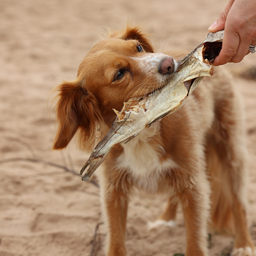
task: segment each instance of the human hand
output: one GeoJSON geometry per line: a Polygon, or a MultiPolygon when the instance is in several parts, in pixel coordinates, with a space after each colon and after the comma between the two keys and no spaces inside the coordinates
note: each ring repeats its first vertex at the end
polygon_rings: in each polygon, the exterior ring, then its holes
{"type": "Polygon", "coordinates": [[[256,0],[230,0],[226,6],[219,16],[218,20],[211,25],[208,30],[213,33],[221,30],[225,29],[224,37],[223,40],[222,49],[219,55],[215,60],[213,64],[216,66],[225,64],[228,62],[240,62],[248,52],[249,46],[252,45],[256,45],[256,0]]]}

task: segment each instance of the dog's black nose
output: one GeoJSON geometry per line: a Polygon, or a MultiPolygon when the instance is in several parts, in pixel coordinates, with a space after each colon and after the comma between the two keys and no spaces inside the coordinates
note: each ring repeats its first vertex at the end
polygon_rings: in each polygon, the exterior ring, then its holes
{"type": "Polygon", "coordinates": [[[166,74],[170,74],[174,72],[174,70],[175,66],[173,58],[169,56],[165,57],[160,63],[159,68],[159,73],[164,75],[166,74]]]}

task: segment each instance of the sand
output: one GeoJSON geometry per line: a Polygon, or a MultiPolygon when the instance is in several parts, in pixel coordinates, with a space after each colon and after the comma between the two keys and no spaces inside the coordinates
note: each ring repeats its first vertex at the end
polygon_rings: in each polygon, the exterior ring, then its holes
{"type": "MultiPolygon", "coordinates": [[[[144,0],[131,1],[97,0],[50,0],[21,0],[0,0],[0,161],[12,158],[37,158],[67,167],[78,171],[86,160],[88,155],[77,150],[73,142],[63,153],[50,151],[56,128],[55,120],[52,111],[50,92],[53,88],[64,80],[73,80],[76,76],[77,67],[87,52],[107,28],[121,29],[130,21],[136,24],[141,24],[146,32],[151,33],[154,46],[160,51],[171,49],[180,49],[191,50],[203,40],[207,33],[207,28],[218,16],[227,1],[181,0],[177,1],[167,0],[152,1],[144,0]]],[[[80,178],[59,168],[42,163],[36,163],[25,161],[14,161],[7,163],[0,162],[0,256],[55,256],[104,255],[103,247],[106,230],[102,224],[98,227],[96,241],[94,237],[96,225],[102,222],[99,192],[99,188],[91,183],[81,181],[80,178]]],[[[185,227],[180,208],[178,215],[176,228],[162,227],[149,231],[146,222],[155,220],[165,206],[165,198],[154,196],[138,195],[131,200],[128,217],[126,247],[130,255],[148,256],[153,255],[162,256],[185,252],[185,227]]],[[[248,198],[249,205],[248,214],[250,231],[256,243],[256,115],[256,82],[242,77],[243,70],[253,69],[256,55],[249,55],[241,63],[225,65],[235,74],[234,81],[244,100],[245,106],[250,168],[250,178],[248,198]]],[[[210,255],[219,255],[226,248],[231,248],[233,239],[227,236],[212,234],[210,255]]]]}

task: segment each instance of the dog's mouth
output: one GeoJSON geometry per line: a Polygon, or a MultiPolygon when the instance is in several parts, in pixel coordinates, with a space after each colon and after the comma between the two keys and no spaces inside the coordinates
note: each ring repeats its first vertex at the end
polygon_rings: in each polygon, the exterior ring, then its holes
{"type": "Polygon", "coordinates": [[[167,82],[166,82],[162,85],[155,89],[144,95],[145,96],[147,97],[156,93],[159,91],[161,91],[167,84],[168,86],[169,81],[171,81],[172,76],[169,78],[168,78],[167,82]]]}
{"type": "MultiPolygon", "coordinates": [[[[159,91],[161,91],[168,83],[165,84],[151,91],[146,94],[143,95],[139,97],[139,101],[140,100],[144,98],[148,98],[147,97],[151,96],[159,91]]],[[[193,84],[196,80],[198,78],[195,78],[190,80],[184,81],[184,85],[186,88],[188,92],[187,96],[188,94],[189,96],[190,89],[191,89],[193,84]]],[[[171,77],[167,80],[169,81],[173,78],[171,77]]]]}

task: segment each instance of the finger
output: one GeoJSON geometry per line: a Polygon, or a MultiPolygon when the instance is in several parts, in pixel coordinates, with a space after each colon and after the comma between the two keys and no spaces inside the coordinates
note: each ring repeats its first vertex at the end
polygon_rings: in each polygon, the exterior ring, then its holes
{"type": "Polygon", "coordinates": [[[224,9],[220,14],[218,19],[208,28],[209,32],[213,32],[212,33],[216,32],[225,28],[225,24],[227,17],[228,14],[230,10],[232,5],[233,5],[234,0],[230,0],[227,5],[226,5],[224,9]]]}
{"type": "Polygon", "coordinates": [[[216,66],[217,66],[225,64],[231,60],[237,53],[240,42],[240,38],[238,34],[233,32],[228,29],[226,29],[224,35],[223,41],[222,48],[219,55],[218,56],[215,60],[213,64],[216,66]]]}
{"type": "Polygon", "coordinates": [[[239,45],[237,52],[230,60],[230,62],[232,62],[236,63],[242,61],[244,57],[248,52],[249,47],[250,45],[250,41],[247,40],[246,42],[243,38],[242,36],[242,38],[239,45]]]}

